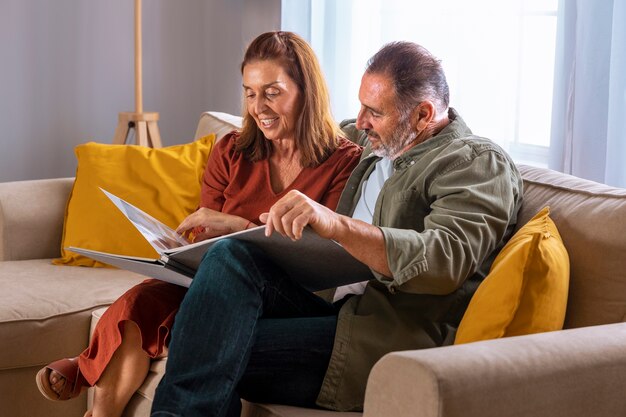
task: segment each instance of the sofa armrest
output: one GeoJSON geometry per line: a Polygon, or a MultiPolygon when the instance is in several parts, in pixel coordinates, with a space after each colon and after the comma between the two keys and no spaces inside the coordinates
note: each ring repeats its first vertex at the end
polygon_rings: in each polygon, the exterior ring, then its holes
{"type": "Polygon", "coordinates": [[[463,417],[520,416],[546,417],[561,416],[626,416],[626,322],[560,331],[416,351],[395,352],[384,356],[374,367],[368,380],[363,417],[384,416],[463,417]]]}
{"type": "Polygon", "coordinates": [[[60,247],[65,209],[73,182],[73,178],[52,179],[23,181],[0,183],[0,261],[51,258],[60,256],[60,247]]]}

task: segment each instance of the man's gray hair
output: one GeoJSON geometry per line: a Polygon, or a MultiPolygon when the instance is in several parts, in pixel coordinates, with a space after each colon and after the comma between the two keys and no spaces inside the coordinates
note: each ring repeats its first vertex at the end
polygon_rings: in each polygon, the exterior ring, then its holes
{"type": "Polygon", "coordinates": [[[403,115],[407,116],[420,102],[427,99],[433,102],[438,112],[444,112],[449,106],[449,89],[443,69],[439,60],[423,47],[411,42],[402,41],[389,43],[383,46],[367,63],[366,73],[383,74],[390,77],[394,86],[398,107],[403,115]]]}

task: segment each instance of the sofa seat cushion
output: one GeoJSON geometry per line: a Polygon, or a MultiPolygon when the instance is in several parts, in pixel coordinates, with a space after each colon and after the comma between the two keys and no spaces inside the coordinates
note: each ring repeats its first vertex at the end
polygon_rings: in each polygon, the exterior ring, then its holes
{"type": "Polygon", "coordinates": [[[50,259],[0,262],[0,345],[0,370],[42,365],[63,357],[77,355],[87,346],[92,309],[108,305],[129,288],[145,279],[143,276],[116,269],[100,269],[59,266],[52,265],[50,259]]]}
{"type": "MultiPolygon", "coordinates": [[[[149,416],[156,389],[165,371],[167,358],[162,358],[152,361],[148,375],[141,386],[133,396],[124,411],[123,417],[149,416]]],[[[353,412],[347,412],[343,413],[324,410],[308,409],[282,405],[266,404],[257,404],[244,401],[243,404],[242,417],[351,417],[361,417],[363,413],[353,412]]],[[[92,312],[91,333],[101,318],[107,308],[100,308],[92,312]]],[[[93,390],[90,390],[89,408],[93,400],[93,390]]]]}
{"type": "Polygon", "coordinates": [[[250,403],[243,401],[242,417],[361,417],[363,413],[357,412],[339,412],[317,409],[310,409],[291,406],[271,404],[262,404],[250,403]]]}
{"type": "MultiPolygon", "coordinates": [[[[243,401],[242,417],[361,417],[363,413],[353,412],[335,412],[326,410],[314,409],[308,409],[290,406],[271,404],[259,404],[243,401]]],[[[124,412],[123,417],[149,416],[156,388],[164,373],[167,360],[168,359],[164,358],[153,361],[148,375],[145,381],[132,398],[124,412]]]]}

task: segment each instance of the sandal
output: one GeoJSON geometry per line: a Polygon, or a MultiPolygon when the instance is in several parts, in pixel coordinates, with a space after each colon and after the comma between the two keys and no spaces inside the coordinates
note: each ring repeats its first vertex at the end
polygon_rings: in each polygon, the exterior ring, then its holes
{"type": "Polygon", "coordinates": [[[80,372],[77,358],[71,359],[66,358],[51,363],[39,371],[36,376],[36,382],[39,390],[48,400],[57,401],[62,401],[71,399],[77,397],[81,392],[83,387],[88,385],[85,379],[80,372]],[[65,385],[60,393],[55,392],[51,387],[50,378],[51,371],[57,372],[61,377],[65,379],[65,385]]]}

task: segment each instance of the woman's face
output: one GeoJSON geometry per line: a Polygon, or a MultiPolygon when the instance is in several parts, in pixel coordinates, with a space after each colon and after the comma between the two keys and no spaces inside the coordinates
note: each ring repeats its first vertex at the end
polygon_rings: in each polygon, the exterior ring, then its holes
{"type": "Polygon", "coordinates": [[[301,95],[297,85],[287,74],[278,61],[272,60],[264,60],[250,62],[243,68],[243,84],[245,100],[247,111],[254,119],[266,138],[270,140],[285,139],[294,139],[296,121],[300,113],[302,105],[301,95]]]}

